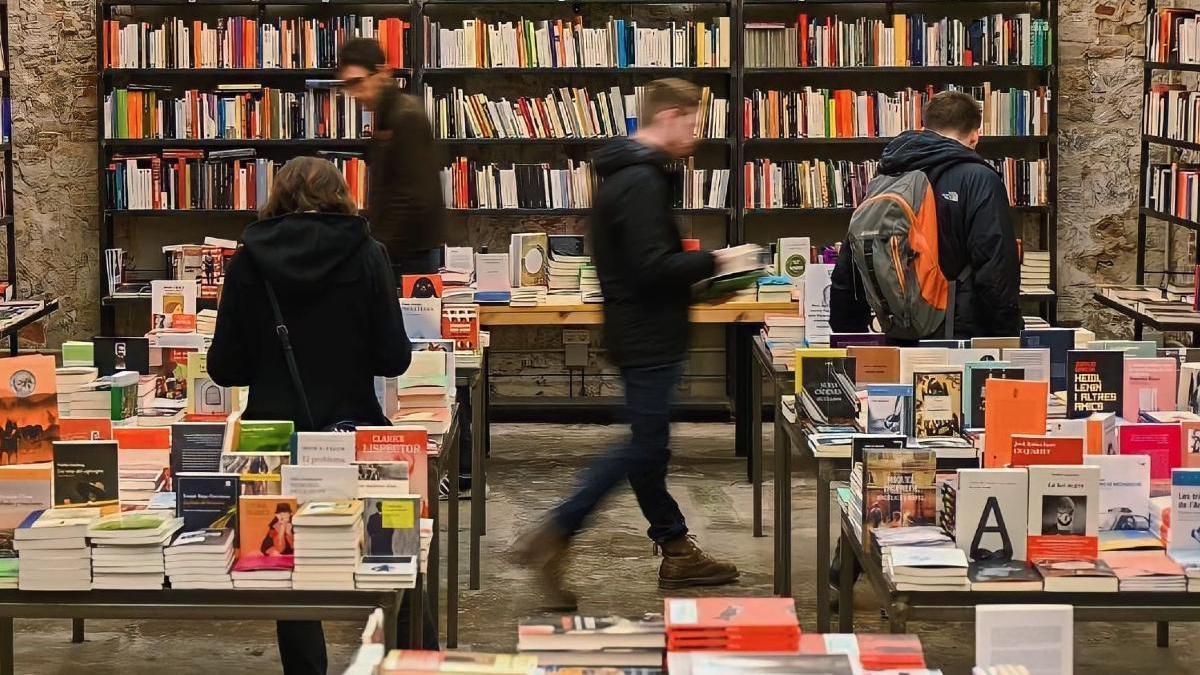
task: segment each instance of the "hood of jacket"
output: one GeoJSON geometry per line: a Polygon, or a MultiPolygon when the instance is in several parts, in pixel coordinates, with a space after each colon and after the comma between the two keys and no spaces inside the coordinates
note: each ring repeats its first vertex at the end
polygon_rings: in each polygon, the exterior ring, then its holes
{"type": "Polygon", "coordinates": [[[595,170],[598,176],[603,178],[632,165],[643,164],[651,165],[661,170],[669,158],[659,151],[630,138],[620,138],[609,142],[597,151],[593,157],[595,170]]]}
{"type": "Polygon", "coordinates": [[[931,182],[936,181],[938,175],[951,166],[961,163],[978,163],[990,167],[978,153],[955,140],[928,130],[905,132],[893,139],[884,149],[879,166],[880,172],[890,175],[919,170],[925,172],[931,182]]]}
{"type": "Polygon", "coordinates": [[[246,228],[242,239],[244,247],[251,255],[260,274],[272,283],[282,295],[287,290],[307,290],[327,282],[330,274],[351,257],[358,254],[370,236],[368,223],[363,217],[338,214],[312,213],[298,213],[257,221],[246,228]]]}

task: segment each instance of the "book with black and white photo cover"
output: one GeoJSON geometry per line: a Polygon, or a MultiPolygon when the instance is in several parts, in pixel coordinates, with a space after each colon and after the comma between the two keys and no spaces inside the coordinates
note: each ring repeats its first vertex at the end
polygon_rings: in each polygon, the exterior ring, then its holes
{"type": "Polygon", "coordinates": [[[962,432],[962,368],[944,366],[930,369],[919,368],[913,372],[913,434],[916,439],[950,437],[960,437],[962,432]]]}
{"type": "Polygon", "coordinates": [[[984,413],[986,401],[985,390],[986,381],[991,378],[1010,379],[1024,379],[1024,369],[1002,361],[979,361],[966,363],[963,367],[963,428],[982,428],[984,424],[984,413]]]}
{"type": "Polygon", "coordinates": [[[100,376],[110,376],[122,371],[133,371],[143,375],[150,375],[150,353],[149,340],[144,337],[98,337],[93,337],[95,365],[100,376]]]}
{"type": "Polygon", "coordinates": [[[1067,356],[1068,385],[1067,390],[1067,418],[1085,418],[1095,413],[1121,413],[1124,376],[1124,353],[1120,351],[1096,350],[1069,350],[1067,356]]]}
{"type": "Polygon", "coordinates": [[[403,461],[392,461],[388,462],[359,462],[354,465],[357,471],[357,490],[356,494],[357,498],[378,497],[401,497],[411,494],[409,487],[409,477],[410,463],[403,461]]]}
{"type": "Polygon", "coordinates": [[[396,557],[411,556],[415,558],[420,554],[420,499],[416,496],[390,498],[376,498],[370,497],[363,499],[364,556],[383,557],[396,557]]]}
{"type": "Polygon", "coordinates": [[[1200,414],[1200,363],[1194,362],[1185,362],[1180,365],[1178,379],[1177,406],[1181,409],[1200,414]]]}
{"type": "Polygon", "coordinates": [[[177,475],[175,479],[177,515],[183,519],[183,532],[211,529],[231,529],[237,532],[238,524],[238,502],[240,494],[239,475],[213,472],[189,472],[177,475]]]}
{"type": "Polygon", "coordinates": [[[1026,540],[1028,525],[1028,475],[1024,469],[959,469],[955,503],[955,539],[957,547],[965,552],[972,561],[1026,560],[1026,540]]]}
{"type": "Polygon", "coordinates": [[[55,441],[53,445],[54,463],[54,501],[56,506],[85,506],[100,507],[104,513],[117,510],[119,496],[118,481],[118,444],[114,441],[55,441]]]}
{"type": "Polygon", "coordinates": [[[907,436],[911,434],[910,424],[911,418],[912,386],[908,384],[868,384],[866,388],[867,396],[867,422],[866,431],[871,434],[895,434],[907,436]]]}
{"type": "Polygon", "coordinates": [[[1068,560],[1094,560],[1098,554],[1098,513],[1100,470],[1098,466],[1082,465],[1035,465],[1029,467],[1029,520],[1028,557],[1033,562],[1068,560]]]}
{"type": "Polygon", "coordinates": [[[811,348],[796,350],[796,393],[798,401],[810,421],[817,424],[853,424],[858,414],[858,401],[855,383],[855,363],[853,357],[847,357],[844,349],[811,348]]]}

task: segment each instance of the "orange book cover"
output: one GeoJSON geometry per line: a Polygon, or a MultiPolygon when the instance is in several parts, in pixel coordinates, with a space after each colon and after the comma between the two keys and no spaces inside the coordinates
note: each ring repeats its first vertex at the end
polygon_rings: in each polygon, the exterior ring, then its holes
{"type": "Polygon", "coordinates": [[[0,464],[22,464],[53,461],[52,442],[58,439],[60,434],[54,357],[47,355],[27,355],[0,359],[0,464]]]}
{"type": "Polygon", "coordinates": [[[799,634],[799,626],[793,597],[703,597],[699,598],[667,598],[665,609],[665,627],[668,634],[697,630],[708,631],[735,628],[757,628],[794,630],[799,634]]]}
{"type": "Polygon", "coordinates": [[[70,418],[64,417],[59,419],[59,440],[65,441],[113,440],[113,427],[110,418],[70,418]]]}
{"type": "Polygon", "coordinates": [[[1182,576],[1184,572],[1180,565],[1170,558],[1164,550],[1125,550],[1121,551],[1106,551],[1099,554],[1099,558],[1106,563],[1120,580],[1132,579],[1142,577],[1165,576],[1182,576]]]}
{"type": "Polygon", "coordinates": [[[413,275],[405,274],[401,276],[401,284],[402,298],[424,298],[441,297],[443,289],[443,282],[440,274],[417,274],[413,275]]]}
{"type": "Polygon", "coordinates": [[[1117,415],[1113,413],[1095,413],[1086,420],[1086,454],[1118,454],[1116,449],[1117,437],[1117,415]]]}
{"type": "Polygon", "coordinates": [[[855,358],[856,370],[856,381],[859,385],[871,383],[895,383],[899,381],[900,373],[899,361],[900,353],[898,347],[878,346],[865,346],[853,345],[847,347],[847,355],[855,358]]]}
{"type": "Polygon", "coordinates": [[[112,438],[117,441],[119,448],[124,449],[171,449],[171,427],[117,427],[112,430],[112,438]]]}
{"type": "Polygon", "coordinates": [[[847,90],[835,90],[834,95],[836,104],[837,118],[836,123],[837,137],[849,137],[854,135],[854,92],[847,90]]]}
{"type": "Polygon", "coordinates": [[[1013,434],[1043,434],[1046,430],[1046,416],[1049,391],[1049,382],[990,378],[985,382],[985,402],[984,467],[989,468],[1001,468],[1010,466],[1013,434]]]}
{"type": "Polygon", "coordinates": [[[425,429],[409,426],[394,426],[390,427],[359,427],[355,433],[355,457],[357,462],[382,462],[403,461],[409,463],[409,487],[410,493],[420,494],[424,506],[428,497],[428,434],[425,429]]]}
{"type": "Polygon", "coordinates": [[[294,562],[294,533],[292,520],[298,507],[295,497],[273,495],[265,496],[244,495],[239,498],[238,513],[239,552],[235,570],[242,571],[280,569],[292,569],[294,562]]]}
{"type": "Polygon", "coordinates": [[[1024,467],[1043,464],[1068,465],[1082,464],[1084,444],[1083,438],[1024,434],[1013,434],[1012,438],[1011,453],[1011,467],[1024,467]]]}

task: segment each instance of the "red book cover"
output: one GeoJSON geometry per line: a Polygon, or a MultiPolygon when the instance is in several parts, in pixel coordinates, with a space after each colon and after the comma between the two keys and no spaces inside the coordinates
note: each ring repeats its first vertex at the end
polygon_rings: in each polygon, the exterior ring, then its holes
{"type": "Polygon", "coordinates": [[[381,462],[404,461],[409,463],[409,492],[419,494],[425,502],[428,498],[428,435],[426,430],[421,428],[397,426],[395,427],[359,427],[356,431],[356,446],[355,457],[357,462],[381,462]]]}
{"type": "Polygon", "coordinates": [[[665,627],[668,634],[682,632],[721,629],[783,629],[800,631],[793,598],[753,597],[719,598],[666,598],[665,603],[665,627]]]}
{"type": "Polygon", "coordinates": [[[401,276],[401,284],[402,298],[422,298],[441,297],[443,289],[443,282],[440,274],[428,274],[412,275],[406,274],[401,276]]]}
{"type": "Polygon", "coordinates": [[[110,418],[61,418],[59,422],[59,441],[72,441],[113,440],[113,428],[110,418]]]}
{"type": "Polygon", "coordinates": [[[1159,424],[1140,423],[1123,425],[1118,428],[1120,454],[1138,454],[1150,457],[1151,481],[1169,481],[1171,477],[1171,470],[1180,467],[1182,458],[1181,450],[1182,432],[1179,424],[1159,424]]]}
{"type": "Polygon", "coordinates": [[[1084,445],[1083,438],[1022,434],[1014,434],[1012,438],[1011,467],[1023,467],[1048,464],[1063,465],[1082,464],[1084,445]]]}
{"type": "Polygon", "coordinates": [[[244,495],[239,498],[238,513],[238,526],[239,548],[238,559],[234,569],[238,571],[292,569],[294,564],[294,532],[292,520],[297,510],[297,502],[294,497],[280,496],[258,496],[244,495]]]}
{"type": "Polygon", "coordinates": [[[805,13],[799,13],[797,21],[797,26],[799,38],[798,50],[800,66],[805,67],[810,66],[808,55],[808,42],[809,34],[808,15],[805,13]]]}
{"type": "Polygon", "coordinates": [[[926,668],[920,637],[910,634],[869,634],[863,633],[856,636],[859,650],[858,657],[863,667],[869,670],[886,670],[896,668],[926,668]]]}
{"type": "Polygon", "coordinates": [[[1175,409],[1177,391],[1176,378],[1178,367],[1177,361],[1172,357],[1156,357],[1154,358],[1126,358],[1124,368],[1123,406],[1122,415],[1128,422],[1138,422],[1140,411],[1158,411],[1175,409]]]}
{"type": "Polygon", "coordinates": [[[119,449],[171,449],[171,427],[117,427],[112,430],[112,439],[117,441],[119,449]]]}

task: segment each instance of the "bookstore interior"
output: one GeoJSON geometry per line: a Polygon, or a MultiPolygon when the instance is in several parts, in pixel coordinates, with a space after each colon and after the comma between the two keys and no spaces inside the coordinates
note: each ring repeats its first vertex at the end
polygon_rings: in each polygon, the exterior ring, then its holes
{"type": "MultiPolygon", "coordinates": [[[[198,672],[279,671],[272,621],[326,621],[332,648],[327,668],[283,672],[397,675],[423,673],[605,675],[783,673],[1027,674],[1200,672],[1200,474],[1200,82],[1200,10],[1125,6],[1123,55],[1141,79],[1142,107],[1128,115],[1133,189],[1104,193],[1137,229],[1113,255],[1126,276],[1060,280],[1060,267],[1097,254],[1067,229],[1069,184],[1060,182],[1059,78],[1068,9],[1050,0],[932,3],[761,0],[631,1],[95,0],[94,118],[65,133],[95,139],[95,220],[68,286],[44,269],[64,226],[46,202],[61,198],[22,171],[46,99],[21,58],[36,58],[7,9],[0,13],[4,274],[0,307],[0,475],[0,672],[198,672]],[[246,227],[260,218],[292,157],[317,156],[333,164],[358,210],[392,187],[368,177],[389,167],[395,123],[350,94],[357,84],[339,70],[339,50],[353,38],[377,39],[388,83],[410,95],[410,116],[432,134],[446,235],[432,270],[397,269],[395,298],[412,357],[402,374],[374,376],[374,398],[389,424],[315,425],[246,414],[253,387],[223,386],[208,358],[246,227]],[[668,479],[700,544],[742,568],[734,584],[673,591],[652,586],[654,561],[631,490],[640,463],[622,471],[606,517],[579,535],[571,568],[579,609],[550,614],[537,604],[538,573],[514,562],[513,542],[572,486],[573,474],[628,433],[621,410],[626,369],[605,351],[610,302],[653,307],[660,289],[643,285],[633,300],[606,299],[624,262],[602,259],[587,234],[607,225],[593,208],[605,199],[594,153],[607,144],[646,138],[648,83],[682,78],[698,91],[692,150],[662,160],[681,251],[720,251],[723,272],[688,284],[692,345],[684,358],[668,479]],[[980,120],[966,151],[996,185],[995,198],[964,210],[956,193],[933,188],[944,174],[913,170],[925,193],[903,192],[881,158],[897,136],[942,133],[925,123],[927,106],[949,90],[973,99],[980,120]],[[959,334],[953,310],[965,287],[985,314],[1004,300],[982,289],[1004,263],[1024,327],[1009,334],[959,334]],[[874,308],[865,330],[838,331],[847,282],[874,308]],[[970,238],[971,259],[954,279],[938,255],[970,238]],[[970,228],[986,209],[1000,234],[980,245],[970,228]],[[181,627],[155,646],[148,627],[159,621],[181,627]]],[[[277,349],[293,359],[285,319],[262,315],[277,349]]],[[[1116,6],[1094,1],[1081,9],[1092,22],[1116,6]]],[[[329,363],[358,362],[333,342],[329,363]]]]}

